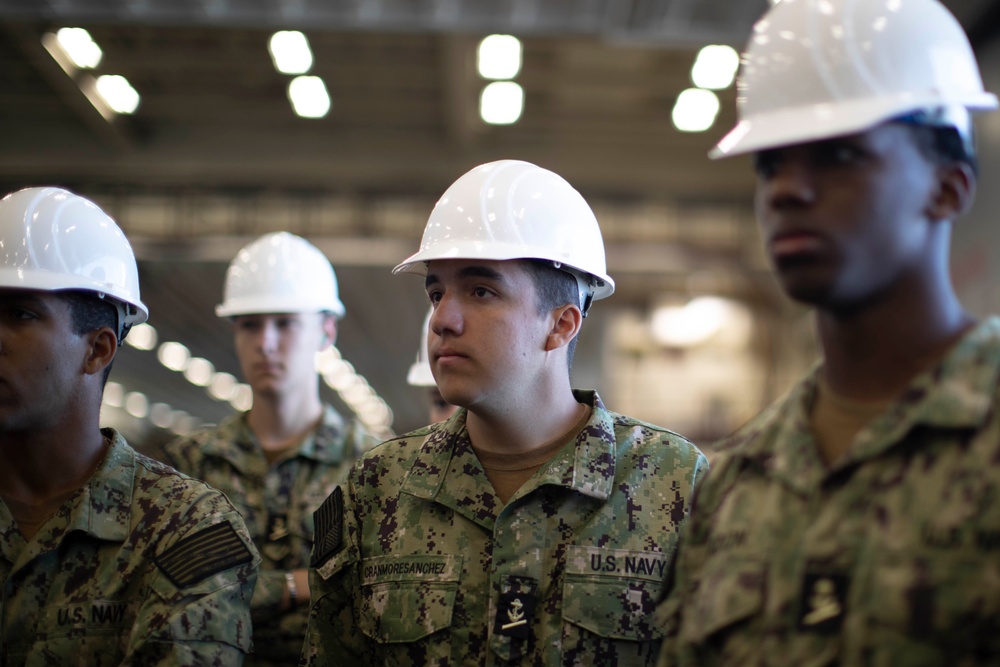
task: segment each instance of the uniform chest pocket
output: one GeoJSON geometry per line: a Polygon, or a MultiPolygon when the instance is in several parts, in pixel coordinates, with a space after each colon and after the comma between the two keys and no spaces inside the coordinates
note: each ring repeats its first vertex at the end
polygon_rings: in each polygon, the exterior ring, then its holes
{"type": "Polygon", "coordinates": [[[662,586],[662,579],[669,557],[660,553],[600,549],[589,547],[574,547],[569,550],[566,573],[563,584],[561,664],[592,664],[595,654],[607,658],[606,664],[613,664],[619,667],[654,664],[664,633],[653,614],[662,586]]]}
{"type": "Polygon", "coordinates": [[[856,595],[857,604],[862,606],[866,632],[865,650],[895,664],[959,664],[976,656],[1000,656],[1000,559],[994,554],[970,554],[910,553],[880,555],[869,574],[869,583],[856,595]]]}
{"type": "Polygon", "coordinates": [[[462,557],[458,556],[421,556],[390,556],[365,559],[361,565],[362,584],[361,589],[360,629],[369,639],[385,644],[415,642],[451,626],[461,570],[462,557]]]}
{"type": "Polygon", "coordinates": [[[715,636],[737,627],[762,610],[764,602],[764,593],[766,582],[766,567],[763,562],[750,560],[731,560],[723,558],[714,558],[707,563],[693,593],[684,596],[680,634],[683,641],[700,644],[715,636]]]}

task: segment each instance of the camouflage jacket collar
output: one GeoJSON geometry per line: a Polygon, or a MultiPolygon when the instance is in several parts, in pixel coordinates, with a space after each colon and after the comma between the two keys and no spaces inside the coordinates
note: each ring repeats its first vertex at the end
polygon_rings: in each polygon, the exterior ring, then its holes
{"type": "MultiPolygon", "coordinates": [[[[224,459],[244,474],[251,474],[260,464],[260,447],[257,439],[247,422],[247,412],[232,414],[221,420],[215,432],[217,436],[205,441],[202,445],[204,454],[224,459]]],[[[339,464],[345,457],[345,445],[343,435],[345,427],[343,418],[330,404],[324,404],[322,420],[317,428],[303,439],[295,454],[326,464],[339,464]]]]}
{"type": "Polygon", "coordinates": [[[32,560],[39,555],[57,548],[64,536],[77,530],[95,538],[115,542],[124,541],[128,534],[136,464],[136,454],[116,430],[108,428],[101,431],[111,442],[106,455],[88,482],[66,502],[53,518],[48,521],[34,537],[29,546],[29,550],[24,550],[25,543],[19,532],[14,530],[13,519],[7,507],[0,505],[0,531],[4,536],[0,553],[18,568],[32,560]]]}
{"type": "Polygon", "coordinates": [[[916,377],[904,393],[885,412],[857,434],[851,450],[846,458],[829,471],[822,463],[810,427],[810,410],[817,392],[819,364],[782,399],[765,411],[725,446],[726,450],[738,445],[737,455],[744,460],[744,465],[757,466],[785,480],[789,486],[807,494],[828,475],[880,455],[900,444],[915,427],[926,426],[939,429],[974,430],[988,419],[995,398],[1000,370],[1000,317],[991,317],[966,334],[937,365],[916,377]]]}
{"type": "MultiPolygon", "coordinates": [[[[467,410],[461,409],[447,421],[428,427],[424,432],[419,452],[402,486],[402,492],[447,506],[490,530],[503,507],[487,480],[485,472],[471,445],[466,427],[467,410]]],[[[579,435],[555,455],[512,499],[522,496],[543,485],[558,485],[603,501],[611,495],[615,473],[616,445],[613,419],[595,391],[573,391],[577,400],[592,407],[591,417],[579,435]]]]}

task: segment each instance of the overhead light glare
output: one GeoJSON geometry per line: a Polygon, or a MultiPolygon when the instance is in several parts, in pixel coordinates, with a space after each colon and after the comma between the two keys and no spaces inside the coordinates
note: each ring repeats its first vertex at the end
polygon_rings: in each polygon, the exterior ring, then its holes
{"type": "Polygon", "coordinates": [[[712,125],[719,111],[720,106],[718,98],[712,91],[694,88],[690,88],[681,92],[678,97],[672,112],[672,120],[677,129],[684,132],[700,132],[709,129],[712,125]]]}
{"type": "Polygon", "coordinates": [[[294,75],[303,74],[309,71],[313,63],[313,56],[306,36],[298,31],[278,31],[271,36],[268,47],[275,68],[279,73],[294,75]]]}
{"type": "Polygon", "coordinates": [[[125,342],[131,346],[141,350],[151,350],[156,347],[157,341],[157,332],[155,328],[146,323],[134,325],[129,332],[125,342]]]}
{"type": "Polygon", "coordinates": [[[213,364],[206,359],[199,357],[193,357],[188,363],[184,371],[184,376],[188,381],[197,386],[207,387],[212,380],[215,370],[213,364]]]}
{"type": "Polygon", "coordinates": [[[330,109],[331,103],[325,84],[321,78],[314,76],[298,76],[289,83],[288,90],[288,96],[294,111],[299,116],[305,118],[321,118],[326,116],[330,109]]]}
{"type": "Polygon", "coordinates": [[[509,80],[515,78],[521,69],[522,61],[522,46],[520,40],[512,35],[496,34],[485,37],[480,43],[477,50],[477,65],[480,76],[486,79],[499,80],[509,80]]]}
{"type": "Polygon", "coordinates": [[[718,297],[698,297],[681,306],[662,306],[654,310],[651,319],[652,332],[656,340],[662,344],[678,347],[688,347],[704,342],[719,331],[726,323],[733,309],[729,301],[718,297]]]}
{"type": "Polygon", "coordinates": [[[82,69],[92,69],[98,66],[102,58],[102,51],[85,28],[64,27],[57,31],[56,38],[59,45],[66,55],[78,67],[82,69]]]}
{"type": "Polygon", "coordinates": [[[508,125],[517,122],[522,114],[524,102],[524,92],[519,84],[508,81],[499,81],[488,84],[482,91],[480,101],[480,113],[482,120],[486,123],[494,125],[508,125]]]}
{"type": "Polygon", "coordinates": [[[121,114],[131,114],[135,112],[140,102],[140,96],[124,76],[118,75],[102,75],[96,79],[96,90],[101,97],[114,112],[121,114]]]}
{"type": "Polygon", "coordinates": [[[157,356],[162,365],[171,370],[178,371],[183,371],[186,367],[190,358],[190,353],[187,347],[178,342],[169,341],[160,345],[158,349],[157,356]]]}
{"type": "Polygon", "coordinates": [[[124,406],[126,412],[136,418],[143,419],[148,415],[149,409],[149,403],[146,395],[140,392],[133,391],[125,395],[124,406]]]}
{"type": "Polygon", "coordinates": [[[691,74],[694,85],[700,88],[715,90],[721,90],[729,87],[734,81],[739,65],[739,55],[736,50],[727,45],[707,45],[700,50],[693,65],[691,74]]]}

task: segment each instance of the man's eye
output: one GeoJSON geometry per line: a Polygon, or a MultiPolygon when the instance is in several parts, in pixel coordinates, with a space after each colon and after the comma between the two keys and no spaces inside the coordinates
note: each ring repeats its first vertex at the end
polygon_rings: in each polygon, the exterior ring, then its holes
{"type": "Polygon", "coordinates": [[[754,169],[758,177],[764,179],[769,178],[775,174],[777,163],[777,156],[770,152],[763,152],[755,155],[753,162],[754,169]]]}
{"type": "Polygon", "coordinates": [[[483,297],[491,295],[491,291],[484,287],[476,287],[474,290],[474,294],[478,297],[483,297]]]}
{"type": "Polygon", "coordinates": [[[436,304],[441,298],[441,291],[432,291],[427,293],[428,299],[432,304],[436,304]]]}

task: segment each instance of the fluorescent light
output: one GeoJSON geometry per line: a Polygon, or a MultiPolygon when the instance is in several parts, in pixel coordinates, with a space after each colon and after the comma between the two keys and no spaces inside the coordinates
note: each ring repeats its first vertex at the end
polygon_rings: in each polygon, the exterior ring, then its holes
{"type": "Polygon", "coordinates": [[[105,384],[103,395],[103,402],[107,405],[114,407],[122,407],[124,398],[124,387],[119,383],[110,381],[105,384]]]}
{"type": "Polygon", "coordinates": [[[132,114],[137,108],[141,98],[125,77],[118,75],[102,75],[96,79],[96,88],[98,93],[112,110],[120,114],[132,114]]]}
{"type": "Polygon", "coordinates": [[[125,342],[133,347],[143,350],[151,350],[156,347],[157,339],[157,330],[149,324],[143,323],[133,326],[129,332],[125,342]]]}
{"type": "Polygon", "coordinates": [[[288,88],[288,97],[296,114],[305,118],[322,118],[328,114],[331,104],[329,95],[322,79],[315,76],[298,76],[291,81],[288,88]]]}
{"type": "Polygon", "coordinates": [[[685,306],[661,306],[654,310],[651,320],[652,332],[655,339],[662,344],[679,347],[693,346],[706,340],[719,331],[726,323],[732,311],[732,306],[727,300],[716,297],[700,297],[689,301],[685,306]]]}
{"type": "Polygon", "coordinates": [[[522,59],[522,48],[520,40],[510,35],[495,34],[486,37],[480,42],[477,52],[477,65],[480,76],[487,79],[500,80],[507,80],[515,78],[521,69],[522,59]]]}
{"type": "Polygon", "coordinates": [[[160,345],[158,349],[157,356],[162,365],[171,370],[178,371],[183,371],[186,367],[190,358],[190,352],[184,345],[178,342],[169,341],[160,345]]]}
{"type": "Polygon", "coordinates": [[[520,85],[513,82],[505,81],[489,83],[482,91],[480,101],[480,114],[483,121],[489,124],[504,125],[515,123],[522,116],[524,101],[524,92],[520,85]]]}
{"type": "Polygon", "coordinates": [[[678,97],[672,112],[672,119],[675,126],[678,130],[686,132],[700,132],[709,129],[714,122],[720,107],[718,98],[712,91],[692,88],[682,91],[678,97]]]}
{"type": "Polygon", "coordinates": [[[212,379],[215,371],[213,364],[206,359],[199,357],[193,357],[188,363],[184,371],[184,377],[190,382],[195,385],[204,387],[208,386],[212,379]]]}
{"type": "Polygon", "coordinates": [[[147,398],[144,393],[132,391],[125,395],[124,406],[127,413],[139,419],[143,419],[148,415],[149,407],[149,403],[147,398]]]}
{"type": "Polygon", "coordinates": [[[709,45],[702,48],[698,54],[691,73],[693,83],[700,88],[718,90],[727,88],[732,84],[739,66],[739,54],[732,47],[725,45],[709,45]]]}
{"type": "Polygon", "coordinates": [[[213,376],[208,386],[208,390],[211,396],[219,400],[226,401],[230,400],[233,396],[238,384],[237,379],[231,374],[224,372],[216,372],[213,376]]]}
{"type": "Polygon", "coordinates": [[[102,58],[102,52],[87,30],[80,28],[65,27],[58,30],[56,34],[57,42],[64,52],[76,66],[82,69],[92,69],[98,66],[102,58]]]}
{"type": "Polygon", "coordinates": [[[271,36],[268,46],[275,69],[279,72],[285,74],[303,74],[309,71],[313,63],[313,56],[309,46],[308,41],[304,34],[298,31],[278,31],[271,36]]]}

